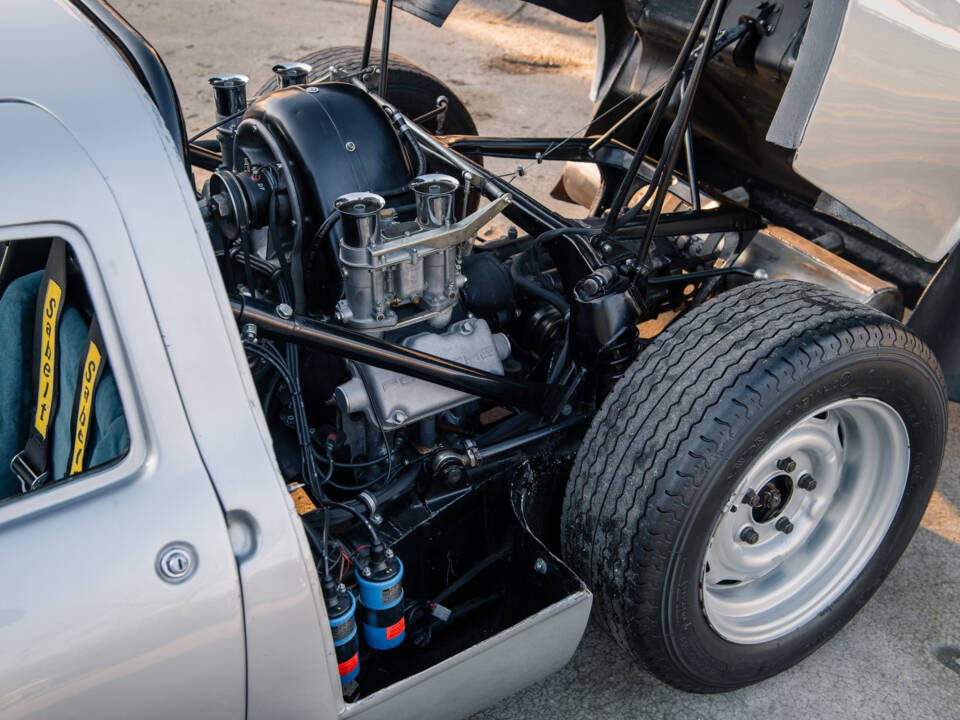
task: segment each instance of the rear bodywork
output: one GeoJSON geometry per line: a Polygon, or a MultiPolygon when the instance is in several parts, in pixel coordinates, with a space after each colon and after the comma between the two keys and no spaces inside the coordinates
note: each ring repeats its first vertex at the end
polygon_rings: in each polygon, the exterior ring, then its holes
{"type": "MultiPolygon", "coordinates": [[[[692,116],[699,179],[759,212],[900,288],[907,307],[915,310],[908,323],[929,343],[944,365],[952,399],[960,398],[960,342],[948,315],[960,292],[950,280],[952,262],[940,269],[960,237],[960,133],[960,10],[951,0],[868,0],[759,3],[752,0],[730,0],[722,24],[728,28],[745,16],[756,17],[756,32],[721,53],[710,64],[692,116]]],[[[605,114],[626,97],[642,98],[664,79],[699,3],[694,0],[628,0],[622,3],[596,3],[589,6],[600,18],[594,121],[587,134],[596,134],[610,129],[623,111],[605,114]]],[[[616,129],[614,137],[634,145],[647,117],[642,115],[616,129]]]]}

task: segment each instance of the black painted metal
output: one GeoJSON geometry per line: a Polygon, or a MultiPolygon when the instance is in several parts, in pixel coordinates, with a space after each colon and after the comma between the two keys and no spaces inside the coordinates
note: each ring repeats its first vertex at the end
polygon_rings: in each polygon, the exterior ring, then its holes
{"type": "Polygon", "coordinates": [[[714,0],[703,0],[695,18],[688,32],[668,78],[662,88],[661,95],[656,104],[638,145],[633,162],[614,194],[609,214],[604,225],[605,232],[612,233],[616,227],[622,207],[627,201],[633,180],[651,147],[657,130],[664,115],[674,90],[678,85],[687,62],[699,38],[699,34],[714,0]]]}
{"type": "Polygon", "coordinates": [[[372,49],[372,42],[376,18],[378,0],[370,0],[363,47],[361,67],[366,68],[369,64],[370,57],[372,49]]]}
{"type": "MultiPolygon", "coordinates": [[[[443,154],[450,154],[455,161],[457,169],[471,172],[474,176],[484,179],[480,186],[489,198],[504,193],[510,193],[512,200],[502,213],[530,235],[539,237],[545,233],[565,229],[570,230],[571,223],[580,223],[560,216],[513,186],[455,150],[444,144],[442,154],[428,146],[423,148],[443,161],[450,162],[451,158],[446,158],[443,154]]],[[[566,282],[572,287],[572,283],[590,272],[602,262],[593,249],[586,243],[572,243],[558,235],[552,241],[544,244],[566,282]]]]}
{"type": "Polygon", "coordinates": [[[954,313],[960,305],[960,253],[956,248],[942,264],[923,294],[907,323],[908,327],[918,334],[933,351],[941,365],[946,379],[949,398],[954,401],[960,401],[960,338],[954,313]]]}
{"type": "MultiPolygon", "coordinates": [[[[664,237],[719,232],[758,230],[764,228],[766,224],[757,212],[735,205],[724,205],[707,210],[674,212],[660,216],[653,233],[654,237],[664,237]]],[[[612,237],[636,236],[646,232],[646,222],[642,218],[639,222],[627,225],[615,233],[612,237]]]]}
{"type": "MultiPolygon", "coordinates": [[[[279,90],[253,101],[244,117],[260,120],[281,143],[293,163],[302,184],[301,194],[314,227],[335,210],[333,201],[347,191],[373,191],[385,187],[400,187],[409,182],[411,172],[402,153],[400,140],[393,125],[372,98],[354,85],[343,83],[322,83],[305,87],[295,86],[279,90]]],[[[254,131],[241,123],[237,137],[237,147],[254,157],[261,142],[254,131]]]]}
{"type": "Polygon", "coordinates": [[[542,416],[548,416],[564,389],[560,386],[529,382],[520,382],[342,328],[331,324],[298,316],[287,319],[279,317],[273,306],[246,297],[231,299],[231,306],[238,324],[253,323],[265,337],[283,340],[289,340],[335,354],[341,357],[418,378],[509,406],[533,411],[542,416]]]}
{"type": "MultiPolygon", "coordinates": [[[[648,214],[648,219],[643,241],[638,254],[640,258],[645,258],[655,235],[657,223],[673,177],[673,173],[682,144],[683,135],[688,124],[693,105],[705,67],[709,59],[709,53],[701,52],[692,69],[686,91],[682,94],[676,117],[669,133],[658,168],[661,172],[655,195],[648,214]]],[[[704,5],[710,4],[714,7],[704,43],[704,47],[712,47],[718,32],[721,19],[727,0],[705,0],[704,5]]],[[[645,201],[641,198],[624,216],[624,222],[638,214],[645,201]]]]}
{"type": "Polygon", "coordinates": [[[623,170],[629,168],[633,155],[633,149],[615,140],[599,144],[594,137],[554,138],[506,138],[471,136],[447,136],[442,139],[454,150],[468,156],[495,157],[521,159],[536,159],[538,154],[543,155],[550,153],[542,160],[561,161],[590,162],[623,170]]]}
{"type": "Polygon", "coordinates": [[[389,53],[393,5],[393,0],[385,0],[385,5],[383,23],[383,30],[381,46],[381,59],[379,71],[379,79],[378,92],[381,97],[386,97],[388,75],[389,53]]]}
{"type": "Polygon", "coordinates": [[[588,422],[593,415],[581,414],[566,418],[554,424],[500,442],[486,447],[478,447],[476,452],[481,462],[489,461],[525,446],[588,422]]]}

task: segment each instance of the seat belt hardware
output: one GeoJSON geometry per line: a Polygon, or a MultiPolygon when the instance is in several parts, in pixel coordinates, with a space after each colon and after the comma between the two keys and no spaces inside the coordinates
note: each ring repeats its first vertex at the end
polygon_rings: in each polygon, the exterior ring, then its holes
{"type": "Polygon", "coordinates": [[[26,493],[37,489],[46,481],[49,476],[49,471],[45,471],[39,474],[33,470],[27,461],[24,457],[24,450],[15,455],[10,464],[10,469],[19,479],[21,486],[21,492],[26,493]]]}

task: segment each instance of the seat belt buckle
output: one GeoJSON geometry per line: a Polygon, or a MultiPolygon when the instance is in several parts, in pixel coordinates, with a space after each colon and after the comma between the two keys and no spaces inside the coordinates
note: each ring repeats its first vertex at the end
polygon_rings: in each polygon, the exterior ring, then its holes
{"type": "Polygon", "coordinates": [[[21,492],[26,493],[35,490],[41,486],[46,480],[49,474],[49,471],[38,474],[34,471],[23,456],[25,452],[21,451],[15,455],[10,464],[10,469],[19,479],[21,486],[21,492]]]}

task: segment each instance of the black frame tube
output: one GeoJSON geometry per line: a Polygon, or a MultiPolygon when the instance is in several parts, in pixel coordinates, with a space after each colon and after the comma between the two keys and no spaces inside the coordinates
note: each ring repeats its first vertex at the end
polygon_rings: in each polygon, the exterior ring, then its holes
{"type": "MultiPolygon", "coordinates": [[[[683,141],[685,158],[687,170],[687,179],[691,194],[691,206],[694,211],[699,211],[701,208],[700,196],[697,178],[693,144],[693,139],[692,122],[688,121],[685,127],[683,141]]],[[[685,72],[681,85],[681,93],[686,93],[689,86],[689,77],[685,72]]]]}
{"type": "MultiPolygon", "coordinates": [[[[648,214],[645,233],[638,255],[642,261],[646,259],[670,184],[682,144],[683,135],[689,122],[694,100],[707,63],[710,59],[712,53],[705,51],[699,54],[693,68],[687,90],[681,100],[671,131],[675,136],[672,147],[664,149],[667,154],[652,205],[648,214]]],[[[728,0],[705,0],[704,5],[713,4],[713,10],[703,47],[712,48],[717,35],[722,17],[728,0]]]]}
{"type": "Polygon", "coordinates": [[[370,0],[370,4],[369,8],[363,48],[361,68],[365,68],[369,66],[370,57],[372,49],[372,41],[375,25],[377,10],[378,0],[370,0]]]}
{"type": "Polygon", "coordinates": [[[355,361],[403,374],[513,407],[534,411],[541,416],[547,417],[563,392],[562,386],[513,380],[445,359],[371,337],[327,323],[296,316],[287,319],[279,316],[275,307],[246,297],[234,298],[230,300],[232,310],[239,325],[253,323],[264,336],[314,347],[355,361]]]}
{"type": "Polygon", "coordinates": [[[555,423],[533,431],[484,447],[477,447],[475,452],[481,464],[530,444],[590,421],[592,414],[582,414],[566,418],[555,423]]]}
{"type": "Polygon", "coordinates": [[[388,65],[393,5],[393,0],[385,0],[385,6],[383,22],[383,34],[382,39],[380,71],[378,93],[381,97],[386,98],[388,65]]]}
{"type": "Polygon", "coordinates": [[[602,166],[606,166],[623,171],[629,168],[634,152],[632,148],[615,140],[603,144],[595,148],[596,142],[594,137],[558,138],[543,137],[523,138],[472,136],[444,136],[443,140],[449,148],[469,157],[492,157],[535,160],[540,155],[542,161],[566,161],[589,162],[602,166]]]}
{"type": "MultiPolygon", "coordinates": [[[[604,233],[611,234],[618,223],[620,211],[626,201],[634,178],[649,151],[654,136],[668,105],[675,88],[679,82],[689,57],[693,50],[707,16],[714,4],[715,0],[703,0],[669,76],[663,87],[659,100],[654,108],[651,118],[645,129],[630,167],[618,187],[610,207],[608,216],[604,224],[604,233]]],[[[710,53],[701,53],[706,57],[710,53]]]]}

